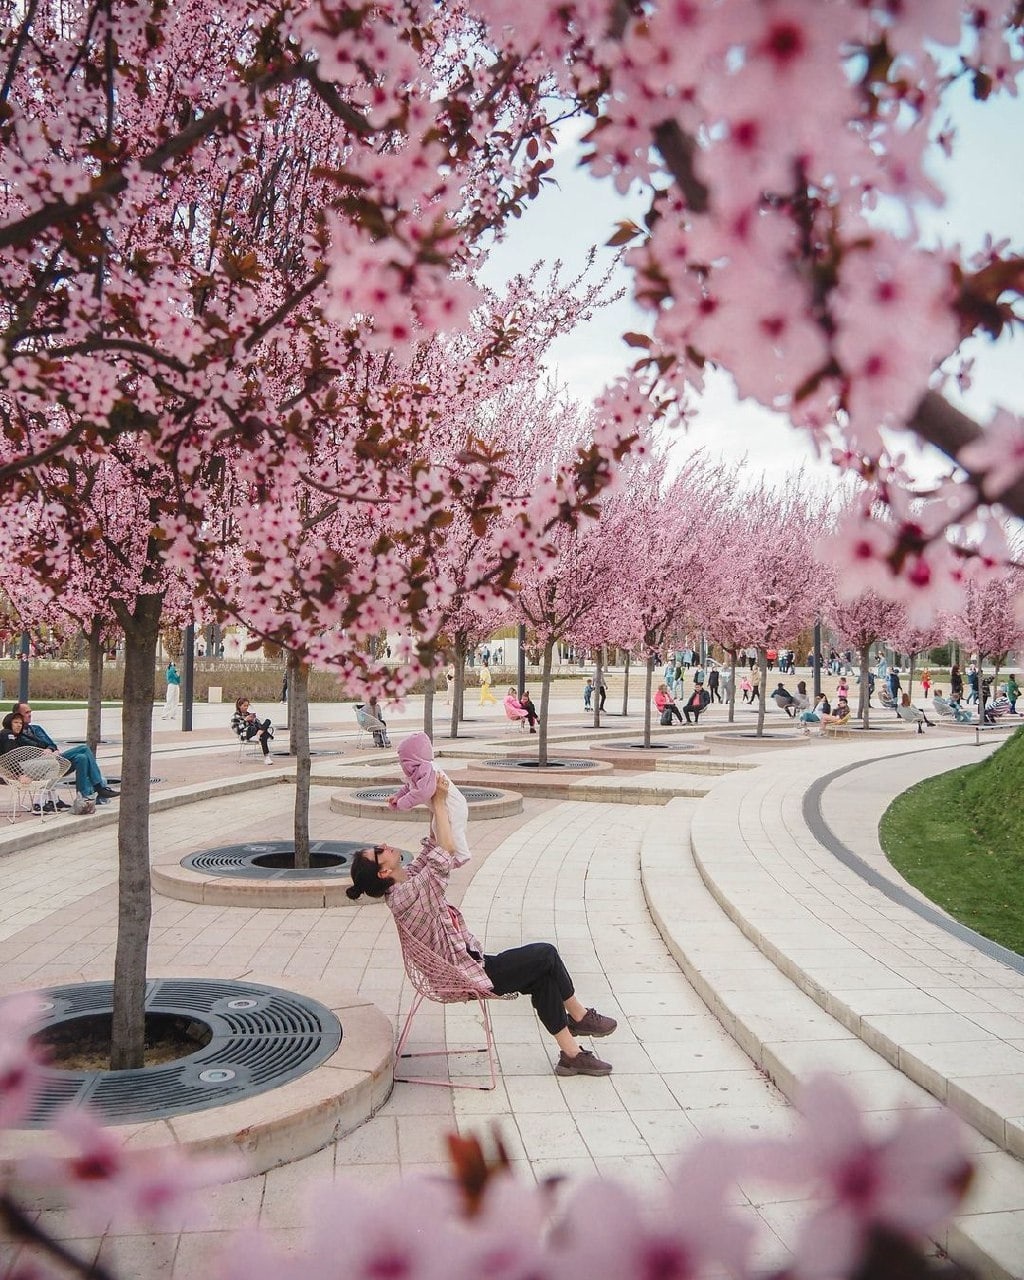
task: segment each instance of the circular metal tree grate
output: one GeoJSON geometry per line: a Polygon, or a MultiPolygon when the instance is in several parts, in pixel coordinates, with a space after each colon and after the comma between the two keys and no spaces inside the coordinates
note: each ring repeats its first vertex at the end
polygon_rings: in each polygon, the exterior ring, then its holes
{"type": "MultiPolygon", "coordinates": [[[[225,846],[198,852],[181,860],[182,868],[204,874],[255,880],[302,880],[332,878],[348,879],[353,854],[373,842],[365,841],[311,841],[310,852],[311,867],[300,869],[280,864],[294,853],[294,841],[271,841],[225,846]]],[[[403,863],[411,862],[413,854],[403,850],[403,863]]]]}
{"type": "Polygon", "coordinates": [[[541,766],[536,758],[496,758],[483,761],[484,767],[499,769],[536,769],[540,768],[556,770],[582,771],[600,769],[599,763],[593,760],[575,759],[549,759],[545,765],[541,766]]]}
{"type": "MultiPolygon", "coordinates": [[[[354,800],[376,802],[386,801],[399,790],[397,786],[382,786],[382,787],[362,789],[353,793],[354,800]]],[[[488,802],[500,799],[502,795],[500,791],[481,788],[465,787],[460,786],[459,789],[469,804],[488,802]]]]}
{"type": "MultiPolygon", "coordinates": [[[[342,1025],[333,1013],[318,1002],[285,990],[244,982],[183,979],[150,982],[145,1001],[146,1013],[187,1019],[199,1023],[211,1033],[208,1043],[194,1053],[157,1066],[118,1071],[74,1071],[45,1068],[33,1109],[21,1127],[34,1128],[49,1124],[58,1108],[69,1104],[86,1105],[106,1123],[133,1123],[216,1107],[273,1089],[318,1067],[336,1051],[342,1039],[342,1025]]],[[[49,989],[41,993],[46,1005],[42,1030],[112,1011],[112,983],[84,983],[49,989]]]]}

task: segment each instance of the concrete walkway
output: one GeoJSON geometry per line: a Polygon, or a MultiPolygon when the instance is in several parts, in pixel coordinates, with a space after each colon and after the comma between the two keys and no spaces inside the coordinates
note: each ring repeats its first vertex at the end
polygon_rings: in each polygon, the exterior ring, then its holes
{"type": "MultiPolygon", "coordinates": [[[[596,1046],[616,1067],[610,1078],[558,1080],[552,1073],[552,1046],[525,999],[493,1006],[502,1078],[493,1094],[398,1085],[382,1109],[356,1132],[311,1157],[209,1193],[209,1229],[181,1234],[83,1236],[63,1211],[44,1212],[45,1225],[126,1277],[195,1275],[234,1228],[260,1225],[286,1249],[298,1236],[310,1176],[387,1180],[412,1171],[446,1172],[443,1135],[454,1130],[486,1133],[494,1121],[522,1176],[610,1174],[646,1187],[661,1182],[676,1155],[699,1134],[789,1132],[796,1120],[787,1097],[811,1071],[829,1068],[849,1077],[879,1122],[897,1105],[928,1106],[970,1095],[986,1113],[957,1108],[982,1129],[970,1131],[981,1174],[968,1211],[943,1244],[991,1278],[1024,1276],[1024,1194],[1018,1142],[1024,1038],[1024,977],[893,901],[824,845],[816,816],[804,817],[804,799],[815,780],[852,767],[824,787],[820,811],[832,834],[878,872],[883,862],[870,836],[888,799],[918,778],[986,752],[938,731],[923,741],[911,732],[896,738],[763,745],[740,740],[711,755],[758,767],[740,772],[699,775],[704,798],[674,795],[655,806],[527,797],[522,815],[472,825],[473,863],[455,875],[453,895],[490,950],[544,937],[557,943],[585,1001],[620,1019],[619,1031],[596,1046]],[[984,1053],[988,1084],[961,1069],[971,1054],[984,1053]],[[993,1059],[991,1037],[1003,1043],[1005,1056],[993,1059]]],[[[391,917],[380,903],[314,911],[206,907],[156,897],[150,963],[300,979],[342,981],[398,1022],[409,1000],[391,917]]],[[[0,837],[7,891],[0,903],[0,951],[7,989],[111,972],[116,908],[116,834],[105,815],[21,822],[0,837]]],[[[228,842],[289,837],[292,789],[270,785],[245,793],[214,796],[153,814],[152,840],[162,856],[206,847],[212,830],[228,842]]],[[[201,737],[159,733],[153,772],[169,801],[201,774],[263,782],[288,767],[239,766],[219,708],[202,709],[201,737]]],[[[314,790],[311,820],[313,838],[388,840],[407,847],[415,830],[406,823],[345,819],[329,812],[330,787],[314,790]]],[[[318,774],[383,762],[383,753],[356,753],[356,731],[335,709],[314,712],[315,744],[344,755],[317,759],[318,774]]],[[[759,1219],[765,1234],[765,1266],[781,1261],[800,1207],[786,1198],[765,1201],[761,1188],[737,1192],[743,1211],[759,1219]]],[[[470,1032],[465,1011],[425,1011],[416,1034],[461,1040],[470,1032]]],[[[589,720],[567,698],[551,718],[578,737],[589,720]]],[[[503,733],[494,717],[466,726],[471,740],[503,733]]],[[[390,722],[394,740],[417,725],[414,708],[390,722]]],[[[117,732],[100,759],[114,773],[117,732]]],[[[72,733],[48,714],[39,718],[50,731],[72,733]]],[[[720,728],[725,716],[713,709],[708,727],[720,728]]],[[[634,775],[637,786],[652,786],[650,773],[634,775]]],[[[776,712],[771,728],[791,734],[776,712]]],[[[614,716],[612,728],[639,728],[614,716]]]]}

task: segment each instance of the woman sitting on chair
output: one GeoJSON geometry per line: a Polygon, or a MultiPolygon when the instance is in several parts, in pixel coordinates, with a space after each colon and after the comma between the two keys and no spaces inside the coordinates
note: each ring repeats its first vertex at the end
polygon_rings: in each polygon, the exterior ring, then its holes
{"type": "Polygon", "coordinates": [[[234,713],[231,720],[232,728],[244,743],[258,738],[265,764],[270,766],[273,762],[270,752],[269,742],[274,736],[273,725],[269,718],[260,721],[255,713],[251,708],[249,699],[240,696],[236,701],[234,713]]]}
{"type": "Polygon", "coordinates": [[[403,867],[401,852],[386,843],[355,852],[350,873],[354,884],[345,892],[353,901],[363,894],[384,899],[399,925],[423,946],[459,970],[469,990],[493,991],[498,996],[515,992],[528,994],[546,1030],[554,1037],[560,1051],[554,1074],[563,1076],[611,1074],[612,1066],[578,1045],[575,1036],[607,1036],[616,1029],[616,1021],[584,1006],[575,995],[574,984],[553,944],[535,943],[488,956],[466,925],[460,911],[446,900],[445,894],[454,856],[454,841],[445,800],[449,782],[440,772],[431,802],[431,827],[417,859],[408,867],[403,867]]]}
{"type": "Polygon", "coordinates": [[[851,710],[845,698],[838,698],[834,712],[821,714],[820,721],[822,726],[835,725],[841,726],[847,724],[851,717],[851,710]]]}
{"type": "Polygon", "coordinates": [[[510,686],[503,700],[505,713],[509,720],[518,721],[525,721],[528,717],[528,712],[519,700],[516,689],[510,686]]]}

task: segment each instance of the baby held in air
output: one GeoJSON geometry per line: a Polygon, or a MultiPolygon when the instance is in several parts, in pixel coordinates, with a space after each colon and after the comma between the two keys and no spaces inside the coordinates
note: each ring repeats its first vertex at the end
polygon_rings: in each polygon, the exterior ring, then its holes
{"type": "MultiPolygon", "coordinates": [[[[387,802],[392,809],[405,810],[421,805],[429,807],[437,785],[437,778],[443,773],[434,764],[432,746],[429,738],[424,732],[418,732],[405,739],[398,747],[398,757],[406,781],[387,802]]],[[[471,858],[467,838],[468,804],[464,796],[450,779],[446,799],[446,807],[454,841],[454,866],[461,866],[471,858]]]]}

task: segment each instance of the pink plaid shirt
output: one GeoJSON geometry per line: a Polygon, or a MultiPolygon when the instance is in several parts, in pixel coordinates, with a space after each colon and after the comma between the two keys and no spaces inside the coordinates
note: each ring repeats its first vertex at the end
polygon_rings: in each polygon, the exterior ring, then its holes
{"type": "Polygon", "coordinates": [[[454,856],[429,837],[422,840],[422,851],[407,870],[408,879],[402,883],[393,885],[385,892],[385,901],[398,922],[421,944],[450,963],[463,975],[470,990],[492,991],[492,985],[481,963],[470,952],[483,956],[482,945],[468,929],[460,911],[446,900],[445,895],[454,856]]]}

